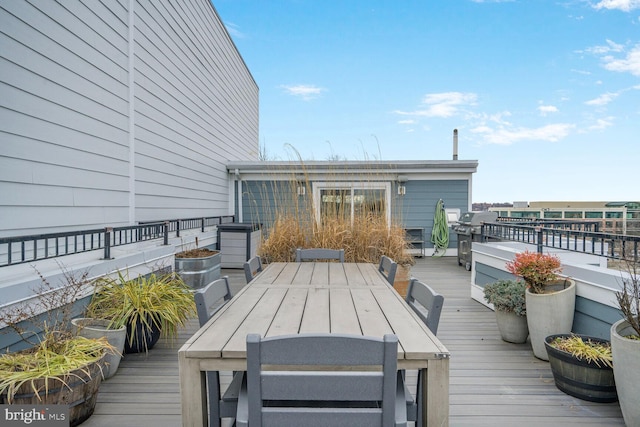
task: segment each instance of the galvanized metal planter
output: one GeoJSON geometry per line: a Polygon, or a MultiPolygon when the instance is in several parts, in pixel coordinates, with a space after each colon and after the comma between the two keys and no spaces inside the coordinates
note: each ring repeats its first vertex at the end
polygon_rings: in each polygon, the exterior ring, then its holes
{"type": "Polygon", "coordinates": [[[175,270],[186,284],[193,289],[198,289],[203,287],[215,280],[220,279],[221,269],[221,252],[215,252],[214,254],[205,257],[189,258],[175,258],[175,270]]]}
{"type": "MultiPolygon", "coordinates": [[[[550,365],[556,385],[560,390],[570,395],[584,400],[601,403],[610,403],[618,400],[617,391],[612,368],[603,363],[598,364],[585,360],[581,360],[570,353],[556,348],[549,344],[558,337],[568,337],[572,334],[557,334],[545,337],[545,346],[548,353],[550,365]]],[[[583,335],[579,335],[584,341],[589,340],[595,343],[609,343],[605,340],[583,335]]]]}

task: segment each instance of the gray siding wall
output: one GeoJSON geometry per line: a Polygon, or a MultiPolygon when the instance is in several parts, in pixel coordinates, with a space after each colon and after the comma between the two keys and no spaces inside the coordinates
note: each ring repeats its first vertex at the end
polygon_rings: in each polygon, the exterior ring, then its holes
{"type": "Polygon", "coordinates": [[[273,222],[277,213],[295,213],[296,211],[305,209],[308,199],[311,195],[300,197],[292,195],[297,189],[293,187],[291,181],[243,181],[242,205],[243,207],[243,222],[262,224],[268,229],[273,222]]]}
{"type": "MultiPolygon", "coordinates": [[[[438,201],[442,199],[446,208],[458,208],[463,212],[468,211],[469,189],[469,182],[465,180],[418,180],[405,182],[406,192],[405,196],[398,196],[396,189],[394,192],[396,211],[406,228],[423,228],[425,248],[434,248],[430,240],[434,222],[435,210],[438,201]]],[[[455,248],[457,244],[456,234],[450,231],[449,246],[455,248]]]]}
{"type": "MultiPolygon", "coordinates": [[[[397,196],[397,187],[392,184],[392,219],[397,220],[407,228],[424,228],[425,247],[432,248],[433,244],[429,242],[433,226],[435,210],[438,200],[442,198],[447,208],[460,208],[462,212],[468,210],[468,180],[416,180],[406,182],[406,194],[402,196],[397,196]]],[[[293,198],[289,196],[295,190],[289,181],[276,182],[266,181],[244,181],[243,186],[243,207],[244,221],[257,223],[270,224],[274,217],[273,207],[277,201],[279,206],[292,210],[305,208],[302,204],[295,206],[294,200],[304,203],[304,198],[293,198]]],[[[450,233],[450,247],[456,247],[455,233],[450,233]]]]}
{"type": "Polygon", "coordinates": [[[225,163],[230,160],[258,159],[258,88],[209,1],[154,2],[150,0],[71,2],[13,0],[0,3],[0,198],[1,236],[129,224],[137,221],[227,214],[229,197],[225,163]],[[130,31],[130,17],[135,27],[130,31]]]}

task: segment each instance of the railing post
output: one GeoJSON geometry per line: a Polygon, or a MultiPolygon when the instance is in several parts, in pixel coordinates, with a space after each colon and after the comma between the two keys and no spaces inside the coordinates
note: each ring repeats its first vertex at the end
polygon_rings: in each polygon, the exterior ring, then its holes
{"type": "Polygon", "coordinates": [[[163,225],[163,243],[164,245],[168,245],[169,243],[168,239],[169,237],[169,221],[165,221],[163,225]]]}
{"type": "Polygon", "coordinates": [[[106,229],[105,227],[104,246],[104,259],[111,259],[110,251],[111,247],[111,233],[113,232],[113,228],[111,227],[107,227],[106,229]]]}
{"type": "Polygon", "coordinates": [[[176,237],[180,237],[180,226],[181,220],[177,219],[179,220],[176,220],[176,237]]]}
{"type": "Polygon", "coordinates": [[[535,226],[536,236],[537,252],[541,254],[543,253],[543,236],[542,227],[538,226],[536,228],[535,226]]]}
{"type": "Polygon", "coordinates": [[[205,230],[205,219],[203,216],[201,219],[201,232],[204,232],[205,230]]]}

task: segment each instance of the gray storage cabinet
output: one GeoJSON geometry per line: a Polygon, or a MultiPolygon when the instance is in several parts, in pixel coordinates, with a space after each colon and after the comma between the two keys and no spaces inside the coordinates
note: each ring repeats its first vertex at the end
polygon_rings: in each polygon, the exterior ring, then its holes
{"type": "Polygon", "coordinates": [[[261,242],[261,233],[260,224],[246,223],[227,223],[218,225],[217,239],[221,256],[221,268],[243,268],[244,263],[256,255],[261,242]]]}

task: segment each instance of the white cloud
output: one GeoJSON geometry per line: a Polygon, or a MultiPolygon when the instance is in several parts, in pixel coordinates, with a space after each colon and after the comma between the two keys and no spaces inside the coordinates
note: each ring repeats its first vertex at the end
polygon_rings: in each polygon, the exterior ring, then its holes
{"type": "Polygon", "coordinates": [[[398,124],[404,124],[408,125],[415,124],[416,122],[416,121],[412,119],[408,119],[406,120],[402,120],[398,121],[398,124]]]}
{"type": "Polygon", "coordinates": [[[239,30],[239,26],[233,23],[229,22],[225,22],[224,24],[227,30],[227,31],[232,37],[237,38],[244,38],[247,36],[239,30]]]}
{"type": "Polygon", "coordinates": [[[596,98],[585,102],[585,105],[596,106],[600,106],[609,104],[612,101],[619,96],[619,93],[612,93],[608,92],[603,94],[596,98]]]}
{"type": "Polygon", "coordinates": [[[556,113],[559,111],[557,107],[550,105],[540,105],[539,107],[538,105],[538,110],[542,116],[545,116],[550,113],[556,113]]]}
{"type": "Polygon", "coordinates": [[[594,125],[588,126],[588,130],[602,130],[607,128],[613,125],[613,117],[606,117],[608,118],[601,119],[597,119],[594,125]]]}
{"type": "Polygon", "coordinates": [[[449,92],[441,93],[427,94],[421,103],[425,106],[414,111],[395,111],[396,114],[405,115],[427,117],[434,117],[445,118],[453,116],[459,113],[461,107],[475,105],[477,95],[473,93],[449,92]]]}
{"type": "Polygon", "coordinates": [[[596,9],[618,9],[623,11],[628,12],[634,9],[640,8],[640,0],[601,0],[593,6],[596,9]]]}
{"type": "Polygon", "coordinates": [[[314,99],[319,97],[326,89],[312,85],[306,85],[300,84],[298,85],[282,85],[281,87],[290,95],[299,97],[306,101],[314,99]]]}
{"type": "Polygon", "coordinates": [[[586,49],[586,52],[597,55],[603,55],[612,52],[620,52],[624,51],[624,45],[618,44],[612,41],[607,39],[606,41],[607,45],[595,46],[586,49]]]}
{"type": "Polygon", "coordinates": [[[496,129],[486,126],[481,126],[471,129],[472,133],[480,134],[485,142],[490,144],[509,145],[521,141],[531,140],[538,141],[548,141],[555,142],[566,137],[575,126],[571,124],[563,123],[558,123],[536,128],[515,128],[513,129],[502,127],[496,129]]]}
{"type": "Polygon", "coordinates": [[[604,67],[608,70],[620,72],[629,72],[634,75],[640,76],[640,44],[637,45],[627,53],[626,57],[621,59],[617,59],[612,56],[605,56],[603,59],[605,63],[604,67]]]}

